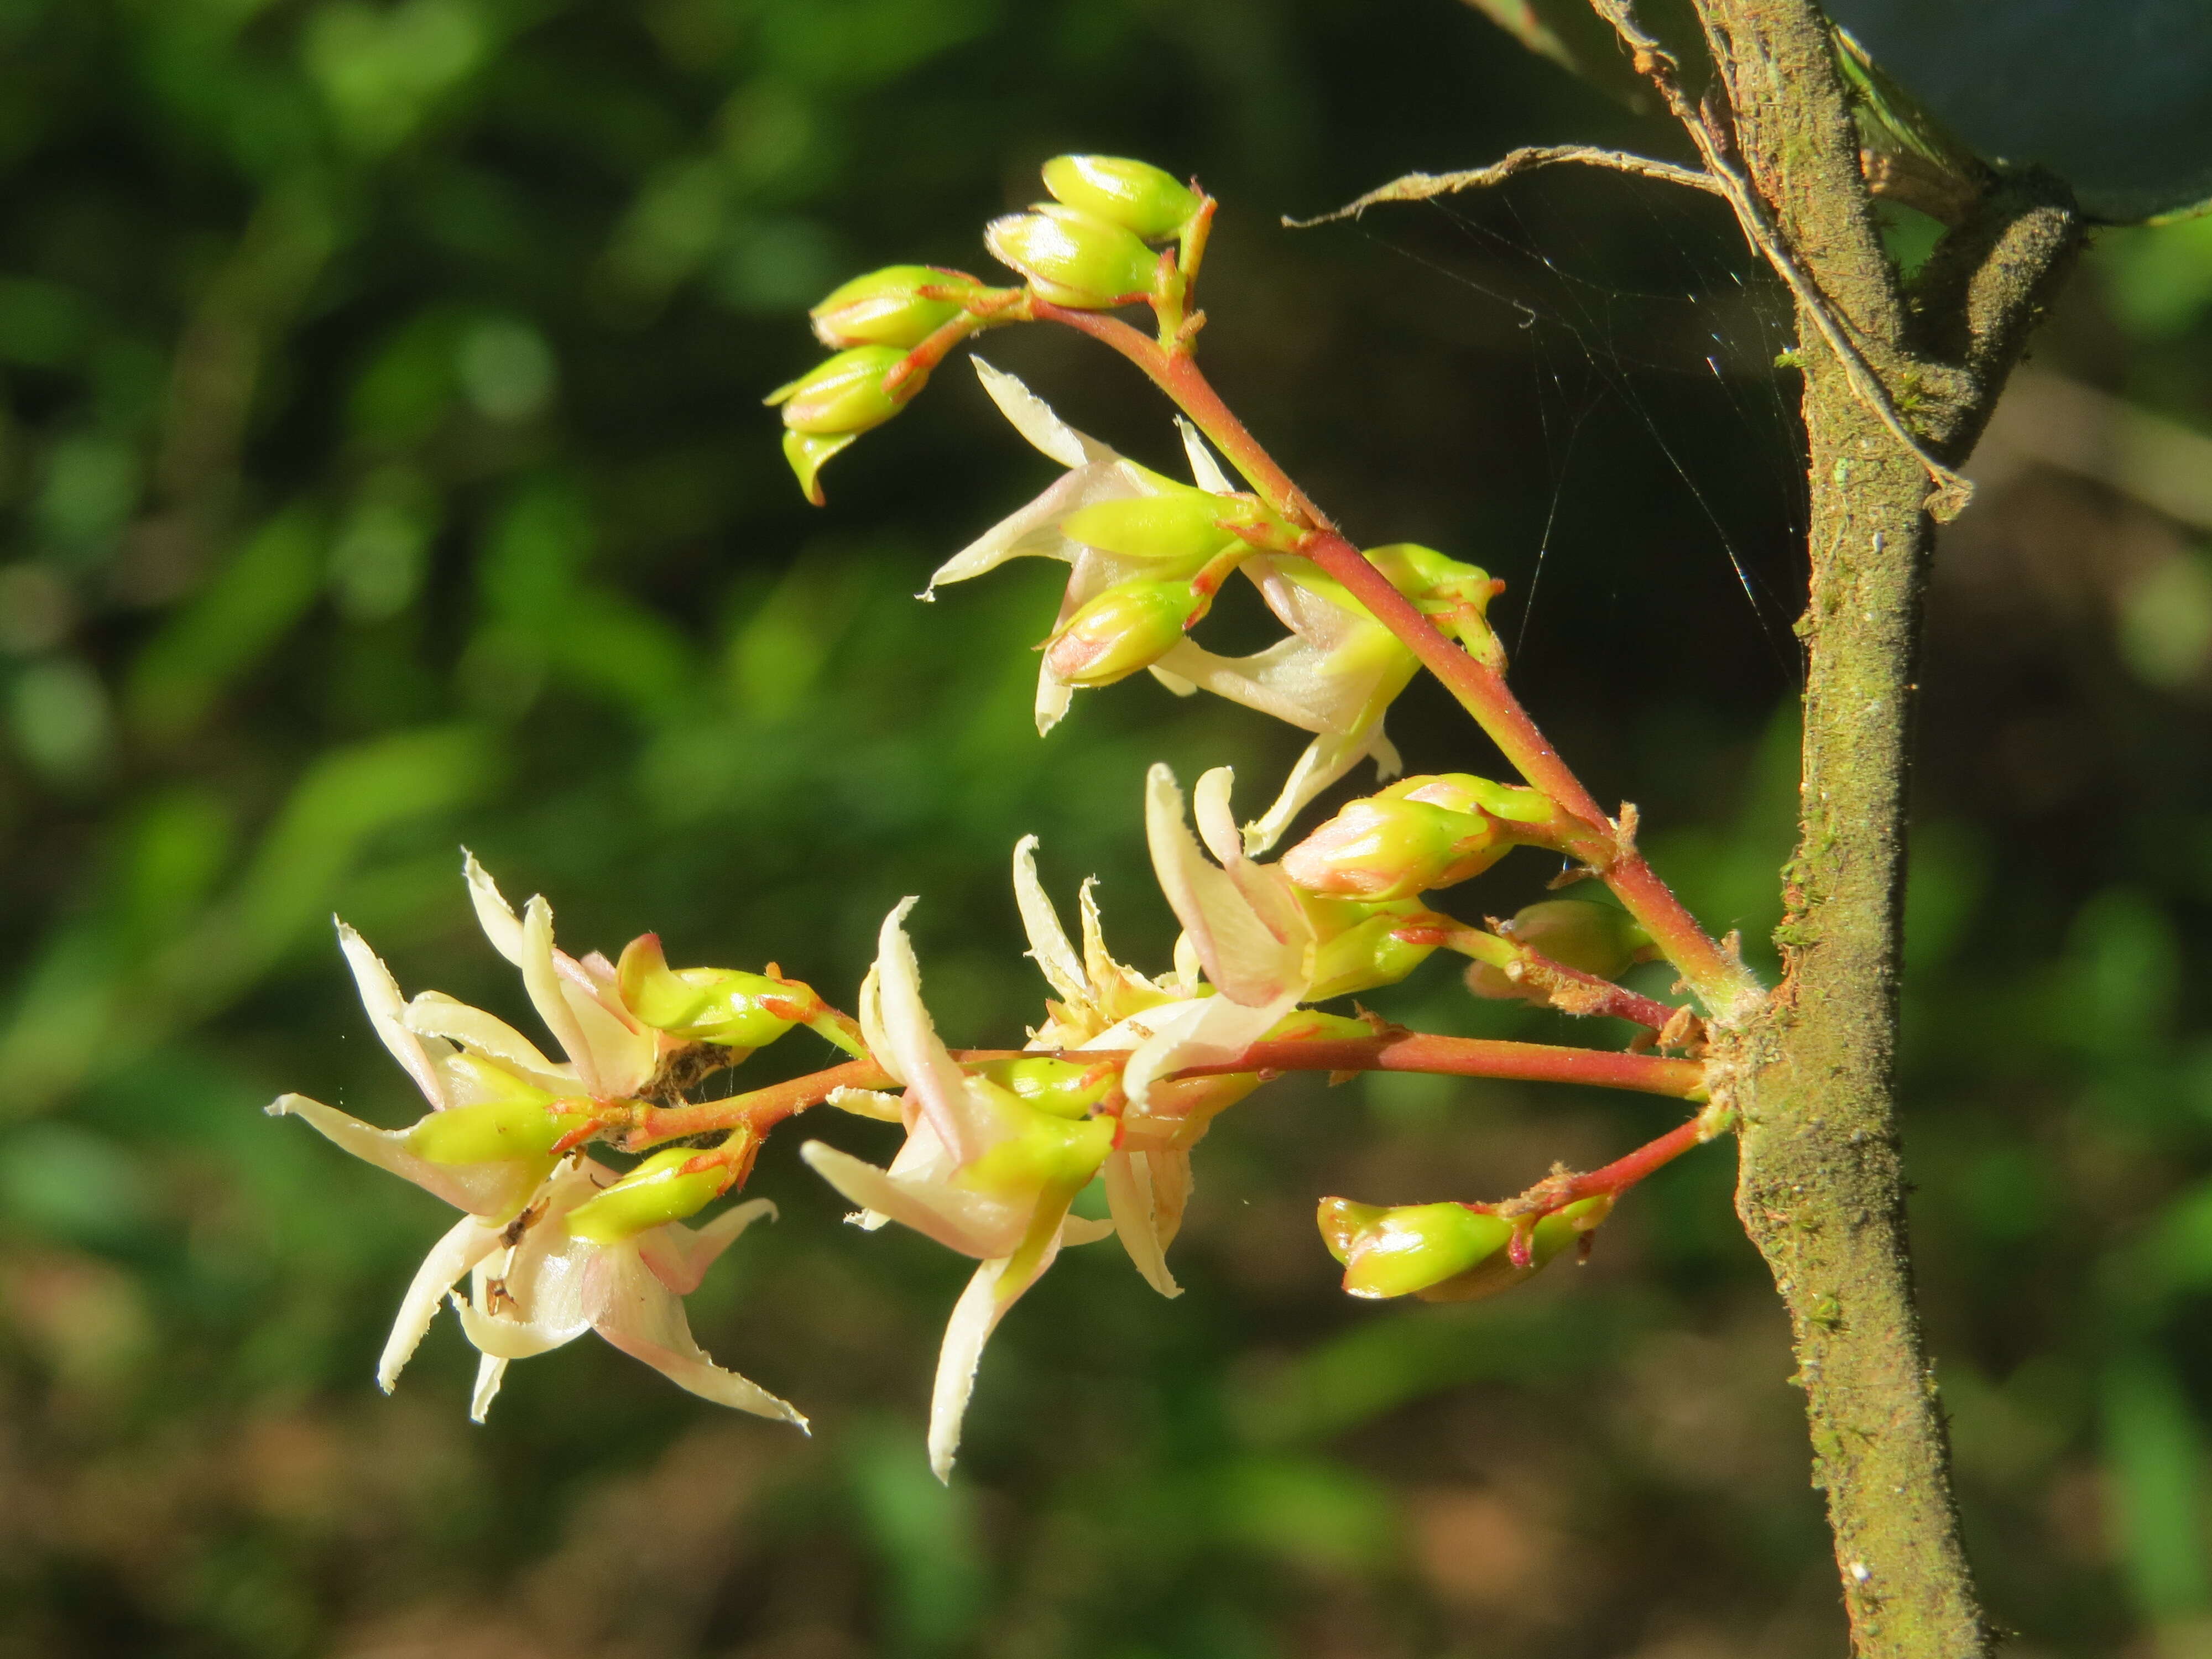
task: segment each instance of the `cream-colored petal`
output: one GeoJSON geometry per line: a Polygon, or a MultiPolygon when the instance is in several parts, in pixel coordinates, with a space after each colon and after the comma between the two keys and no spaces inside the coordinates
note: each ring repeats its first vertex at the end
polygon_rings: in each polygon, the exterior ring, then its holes
{"type": "Polygon", "coordinates": [[[434,1041],[427,1042],[404,1024],[404,1004],[393,975],[356,931],[334,916],[340,945],[374,1029],[389,1052],[402,1066],[434,1109],[453,1104],[437,1062],[451,1051],[447,1044],[434,1041]]]}
{"type": "Polygon", "coordinates": [[[1068,426],[1017,377],[997,368],[978,356],[971,358],[985,391],[1020,434],[1047,456],[1069,469],[1119,459],[1111,448],[1068,426]]]}
{"type": "Polygon", "coordinates": [[[1122,1086],[1134,1112],[1146,1110],[1152,1083],[1189,1066],[1231,1063],[1296,1007],[1304,988],[1301,983],[1268,1003],[1255,1006],[1240,1004],[1224,995],[1200,998],[1139,1016],[1133,1023],[1151,1025],[1154,1035],[1137,1046],[1122,1071],[1122,1086]]]}
{"type": "Polygon", "coordinates": [[[772,1221],[777,1218],[777,1206],[768,1199],[757,1199],[737,1205],[696,1230],[677,1221],[649,1229],[635,1240],[642,1261],[673,1295],[684,1296],[697,1289],[709,1267],[752,1223],[764,1217],[772,1221]]]}
{"type": "Polygon", "coordinates": [[[1000,1318],[1054,1262],[1060,1247],[1060,1234],[1057,1227],[1041,1249],[1022,1252],[1030,1265],[1018,1270],[1009,1258],[983,1261],[969,1281],[948,1322],[933,1383],[927,1443],[931,1469],[941,1481],[949,1482],[982,1351],[1000,1318]]]}
{"type": "Polygon", "coordinates": [[[824,1103],[848,1113],[880,1121],[900,1122],[904,1119],[899,1097],[884,1091],[843,1087],[834,1091],[825,1097],[824,1103]]]}
{"type": "Polygon", "coordinates": [[[538,1014],[562,1047],[586,1091],[596,1097],[604,1093],[590,1040],[563,988],[554,959],[553,913],[549,903],[540,895],[528,901],[522,922],[521,968],[525,988],[538,1014]]]}
{"type": "Polygon", "coordinates": [[[453,1285],[459,1278],[502,1243],[502,1228],[487,1224],[471,1215],[457,1224],[432,1248],[410,1282],[379,1362],[376,1378],[381,1389],[389,1395],[453,1285]]]}
{"type": "MultiPolygon", "coordinates": [[[[1395,759],[1396,751],[1381,735],[1379,725],[1371,730],[1348,734],[1324,733],[1315,738],[1294,765],[1275,801],[1261,817],[1245,827],[1242,839],[1247,854],[1255,856],[1272,849],[1304,808],[1376,750],[1377,743],[1395,759]]],[[[1378,778],[1391,775],[1378,765],[1378,778]]]]}
{"type": "Polygon", "coordinates": [[[495,951],[511,963],[520,966],[522,961],[522,930],[520,922],[491,878],[471,852],[465,848],[465,877],[479,922],[495,951]]]}
{"type": "Polygon", "coordinates": [[[1115,1231],[1115,1224],[1109,1219],[1085,1218],[1071,1213],[1061,1221],[1059,1237],[1062,1248],[1076,1247],[1097,1242],[1113,1235],[1115,1231]]]}
{"type": "Polygon", "coordinates": [[[1185,822],[1182,793],[1166,766],[1155,764],[1147,779],[1146,829],[1154,868],[1164,893],[1205,964],[1208,976],[1225,998],[1246,1006],[1273,1006],[1288,994],[1293,1001],[1304,989],[1310,927],[1302,914],[1281,914],[1272,902],[1260,910],[1229,872],[1206,859],[1185,822]]]}
{"type": "Polygon", "coordinates": [[[579,1085],[573,1068],[551,1061],[520,1032],[494,1015],[439,992],[419,993],[406,1006],[404,1018],[409,1030],[449,1040],[465,1048],[500,1062],[532,1085],[556,1095],[574,1092],[579,1085]]]}
{"type": "Polygon", "coordinates": [[[1061,997],[1073,1000],[1088,996],[1089,982],[1055,910],[1037,875],[1034,854],[1039,839],[1032,834],[1018,841],[1014,853],[1013,879],[1019,912],[1030,942],[1029,956],[1036,962],[1048,981],[1061,997]]]}
{"type": "Polygon", "coordinates": [[[287,1093],[264,1109],[271,1115],[298,1115],[343,1150],[425,1189],[452,1205],[498,1225],[520,1212],[541,1181],[544,1168],[537,1160],[518,1159],[464,1164],[440,1164],[418,1158],[407,1147],[411,1129],[384,1130],[308,1097],[287,1093]]]}
{"type": "Polygon", "coordinates": [[[713,1402],[807,1429],[807,1419],[793,1407],[739,1375],[715,1364],[693,1337],[681,1301],[644,1263],[635,1243],[600,1248],[589,1272],[598,1310],[593,1326],[606,1342],[652,1366],[687,1391],[713,1402]]]}
{"type": "Polygon", "coordinates": [[[962,1166],[974,1162],[1003,1135],[1003,1131],[967,1085],[967,1080],[939,1038],[921,996],[918,963],[902,924],[917,900],[908,896],[888,915],[880,928],[876,967],[883,1032],[896,1068],[940,1139],[962,1166]]]}
{"type": "MultiPolygon", "coordinates": [[[[1156,681],[1180,698],[1186,698],[1195,695],[1200,689],[1195,682],[1173,672],[1160,663],[1154,663],[1147,671],[1156,681]]],[[[1187,637],[1183,643],[1189,643],[1187,637]]]]}
{"type": "Polygon", "coordinates": [[[1149,1169],[1145,1156],[1120,1151],[1109,1156],[1102,1172],[1112,1222],[1131,1260],[1146,1282],[1164,1297],[1173,1297],[1182,1293],[1165,1263],[1164,1243],[1158,1234],[1149,1169]]]}
{"type": "Polygon", "coordinates": [[[1327,653],[1293,635],[1254,655],[1234,659],[1220,657],[1185,637],[1155,665],[1184,685],[1202,690],[1310,732],[1330,729],[1340,698],[1321,672],[1327,653]]]}
{"type": "MultiPolygon", "coordinates": [[[[857,1016],[864,1043],[875,1062],[902,1088],[906,1086],[906,1079],[900,1073],[884,1021],[879,972],[872,962],[860,987],[857,1002],[857,1016]]],[[[910,905],[916,901],[910,898],[906,902],[910,905]]]]}
{"type": "Polygon", "coordinates": [[[611,1011],[598,995],[564,975],[560,981],[560,993],[576,1020],[592,1056],[592,1067],[599,1080],[594,1092],[608,1097],[625,1097],[635,1094],[650,1080],[657,1068],[659,1048],[658,1034],[611,1011]]]}
{"type": "Polygon", "coordinates": [[[866,1211],[876,1211],[960,1254],[980,1259],[1009,1253],[1020,1242],[1030,1213],[1026,1206],[936,1180],[902,1179],[821,1142],[811,1140],[800,1148],[803,1159],[843,1196],[866,1211]]]}
{"type": "Polygon", "coordinates": [[[471,1418],[474,1423],[483,1424],[489,1408],[501,1385],[508,1361],[489,1354],[480,1354],[477,1370],[471,1395],[471,1418]]]}
{"type": "Polygon", "coordinates": [[[1217,495],[1237,494],[1236,489],[1221,468],[1206,441],[1194,425],[1180,415],[1176,421],[1194,483],[1199,489],[1217,495]]]}

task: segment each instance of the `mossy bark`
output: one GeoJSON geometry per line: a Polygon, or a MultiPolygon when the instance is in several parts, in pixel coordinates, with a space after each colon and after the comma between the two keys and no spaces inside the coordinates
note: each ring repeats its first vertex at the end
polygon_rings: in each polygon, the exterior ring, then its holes
{"type": "MultiPolygon", "coordinates": [[[[1799,628],[1807,652],[1801,836],[1786,880],[1783,984],[1747,1028],[1722,1038],[1717,1062],[1741,1119],[1738,1212],[1788,1304],[1811,1434],[1814,1485],[1824,1488],[1856,1653],[1883,1659],[1961,1659],[1990,1652],[1993,1640],[1960,1542],[1945,1427],[1914,1300],[1894,1078],[1910,729],[1923,592],[1934,544],[1928,471],[1856,393],[1816,330],[1800,315],[1809,470],[1810,604],[1799,628]]],[[[1932,455],[1955,464],[1983,427],[2045,296],[2071,258],[2079,227],[2061,189],[2036,178],[1996,181],[1911,289],[1899,278],[1877,237],[1854,127],[1824,19],[1808,0],[1702,0],[1700,12],[1737,150],[1785,242],[1932,455]]]]}

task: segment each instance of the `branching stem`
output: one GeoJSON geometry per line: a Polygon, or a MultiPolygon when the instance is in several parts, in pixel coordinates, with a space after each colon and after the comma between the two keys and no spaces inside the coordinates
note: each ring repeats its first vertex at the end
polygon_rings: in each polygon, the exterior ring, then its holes
{"type": "Polygon", "coordinates": [[[1150,377],[1228,458],[1273,508],[1309,528],[1303,550],[1323,572],[1341,584],[1444,684],[1528,782],[1592,826],[1594,845],[1585,856],[1706,1005],[1717,1025],[1736,1025],[1756,1011],[1765,994],[1756,978],[1695,921],[1560,757],[1500,675],[1445,637],[1334,525],[1265,450],[1224,402],[1190,356],[1164,352],[1150,337],[1114,318],[1039,303],[1032,306],[1035,318],[1073,327],[1116,350],[1150,377]]]}

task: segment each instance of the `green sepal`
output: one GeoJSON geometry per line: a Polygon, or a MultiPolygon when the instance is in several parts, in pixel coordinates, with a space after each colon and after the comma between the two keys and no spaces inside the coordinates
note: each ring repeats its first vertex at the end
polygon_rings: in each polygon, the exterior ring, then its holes
{"type": "Polygon", "coordinates": [[[1105,1098],[1117,1080],[1112,1072],[1048,1055],[994,1060],[975,1068],[970,1074],[988,1079],[1039,1110],[1056,1118],[1080,1120],[1105,1098]]]}
{"type": "Polygon", "coordinates": [[[755,973],[714,968],[669,969],[657,935],[647,933],[635,939],[624,950],[617,967],[617,980],[625,1004],[642,1024],[686,1041],[707,1042],[750,1051],[774,1042],[799,1022],[768,1010],[763,1000],[775,1000],[805,1007],[818,1001],[808,987],[755,973]]]}
{"type": "Polygon", "coordinates": [[[693,1215],[726,1189],[737,1172],[732,1165],[723,1164],[693,1174],[682,1173],[684,1165],[700,1156],[696,1149],[676,1147],[647,1158],[619,1180],[568,1213],[565,1226],[572,1237],[601,1244],[616,1244],[657,1226],[693,1215]]]}
{"type": "Polygon", "coordinates": [[[1450,1202],[1381,1209],[1339,1199],[1323,1199],[1316,1219],[1331,1254],[1346,1265],[1343,1288],[1351,1295],[1375,1300],[1419,1292],[1460,1276],[1504,1249],[1513,1233],[1513,1223],[1503,1218],[1450,1202]]]}
{"type": "Polygon", "coordinates": [[[1113,1148],[1117,1124],[1111,1116],[1071,1121],[1037,1109],[1021,1114],[1024,1119],[1018,1131],[961,1170],[954,1178],[963,1187],[1010,1196],[1024,1195],[1054,1187],[1080,1187],[1091,1178],[1113,1148]]]}
{"type": "Polygon", "coordinates": [[[550,1170],[553,1146],[565,1136],[592,1123],[589,1111],[558,1109],[562,1103],[532,1090],[536,1098],[492,1101],[447,1109],[424,1118],[408,1133],[408,1150],[429,1162],[446,1165],[499,1162],[519,1158],[544,1159],[550,1170]]]}
{"type": "Polygon", "coordinates": [[[1397,932],[1431,919],[1431,914],[1416,897],[1379,903],[1300,893],[1302,905],[1315,925],[1317,941],[1307,1000],[1318,1002],[1403,981],[1438,947],[1434,944],[1395,938],[1397,932]]]}
{"type": "Polygon", "coordinates": [[[1070,539],[1108,553],[1157,562],[1180,576],[1194,574],[1214,556],[1240,541],[1220,526],[1224,520],[1234,521],[1251,516],[1246,505],[1198,491],[1179,490],[1173,493],[1099,501],[1071,513],[1061,521],[1060,529],[1070,539]]]}
{"type": "Polygon", "coordinates": [[[890,345],[862,345],[839,352],[805,374],[769,393],[763,403],[781,406],[783,423],[791,430],[819,437],[862,433],[890,419],[921,387],[927,374],[910,374],[894,392],[884,389],[885,377],[906,358],[907,352],[890,345]]]}

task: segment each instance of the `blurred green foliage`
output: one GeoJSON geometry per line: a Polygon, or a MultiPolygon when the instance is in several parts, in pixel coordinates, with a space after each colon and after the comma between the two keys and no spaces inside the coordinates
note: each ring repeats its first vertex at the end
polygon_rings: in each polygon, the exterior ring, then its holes
{"type": "MultiPolygon", "coordinates": [[[[1554,138],[1665,142],[1443,0],[1371,9],[1121,0],[6,0],[0,6],[1,919],[13,949],[0,1016],[0,1654],[353,1655],[1781,1655],[1834,1651],[1841,1626],[1772,1297],[1730,1217],[1725,1147],[1668,1170],[1610,1225],[1594,1265],[1474,1309],[1348,1306],[1311,1227],[1321,1192],[1391,1201],[1493,1195],[1643,1139],[1650,1103],[1407,1078],[1272,1091],[1210,1139],[1169,1305],[1106,1246],[1071,1253],[993,1343],[955,1487],[928,1480],[919,1430],[937,1334],[964,1268],[916,1237],[857,1236],[779,1137],[753,1187],[782,1204],[692,1298],[708,1346],[813,1415],[817,1440],[717,1413],[592,1343],[519,1367],[485,1430],[465,1424],[466,1352],[441,1327],[390,1401],[373,1389],[372,1356],[441,1209],[258,1109],[292,1087],[398,1122],[413,1097],[369,1036],[327,932],[333,909],[367,932],[403,980],[521,1013],[462,902],[459,843],[602,949],[653,926],[679,960],[781,966],[848,1002],[884,909],[907,892],[938,1018],[956,1040],[1013,1042],[1043,992],[1020,951],[1005,866],[1028,830],[1062,900],[1095,871],[1116,946],[1157,969],[1170,940],[1136,832],[1143,768],[1237,763],[1255,799],[1296,752],[1296,734],[1141,684],[1090,696],[1046,744],[1028,715],[1053,573],[1016,570],[923,608],[908,599],[939,559],[1049,477],[956,369],[834,471],[826,514],[798,501],[757,396],[813,359],[799,313],[843,276],[896,258],[977,266],[981,220],[1036,195],[1035,164],[1077,146],[1195,169],[1225,204],[1207,276],[1213,373],[1279,453],[1371,542],[1416,537],[1498,571],[1522,691],[1601,793],[1643,803],[1650,848],[1709,920],[1764,940],[1790,831],[1797,489],[1776,301],[1710,210],[1611,179],[1531,181],[1500,197],[1296,238],[1273,228],[1394,174],[1554,138]]],[[[2212,877],[2206,629],[2181,626],[2203,536],[2077,476],[2037,472],[1962,524],[1936,595],[1905,1057],[1924,1281],[1984,1573],[2025,1655],[2207,1650],[2212,1054],[2199,979],[2212,877]]],[[[2191,226],[2114,239],[2053,324],[2047,360],[2188,425],[2212,428],[2212,245],[2191,226]]],[[[1060,339],[988,343],[1079,422],[1159,465],[1176,453],[1163,413],[1119,367],[1060,339]]],[[[1468,1000],[1442,969],[1377,1004],[1438,1030],[1569,1036],[1554,1018],[1468,1000]]],[[[1486,763],[1418,689],[1393,726],[1416,768],[1486,763]]],[[[1509,861],[1469,906],[1508,914],[1548,872],[1509,861]]]]}

